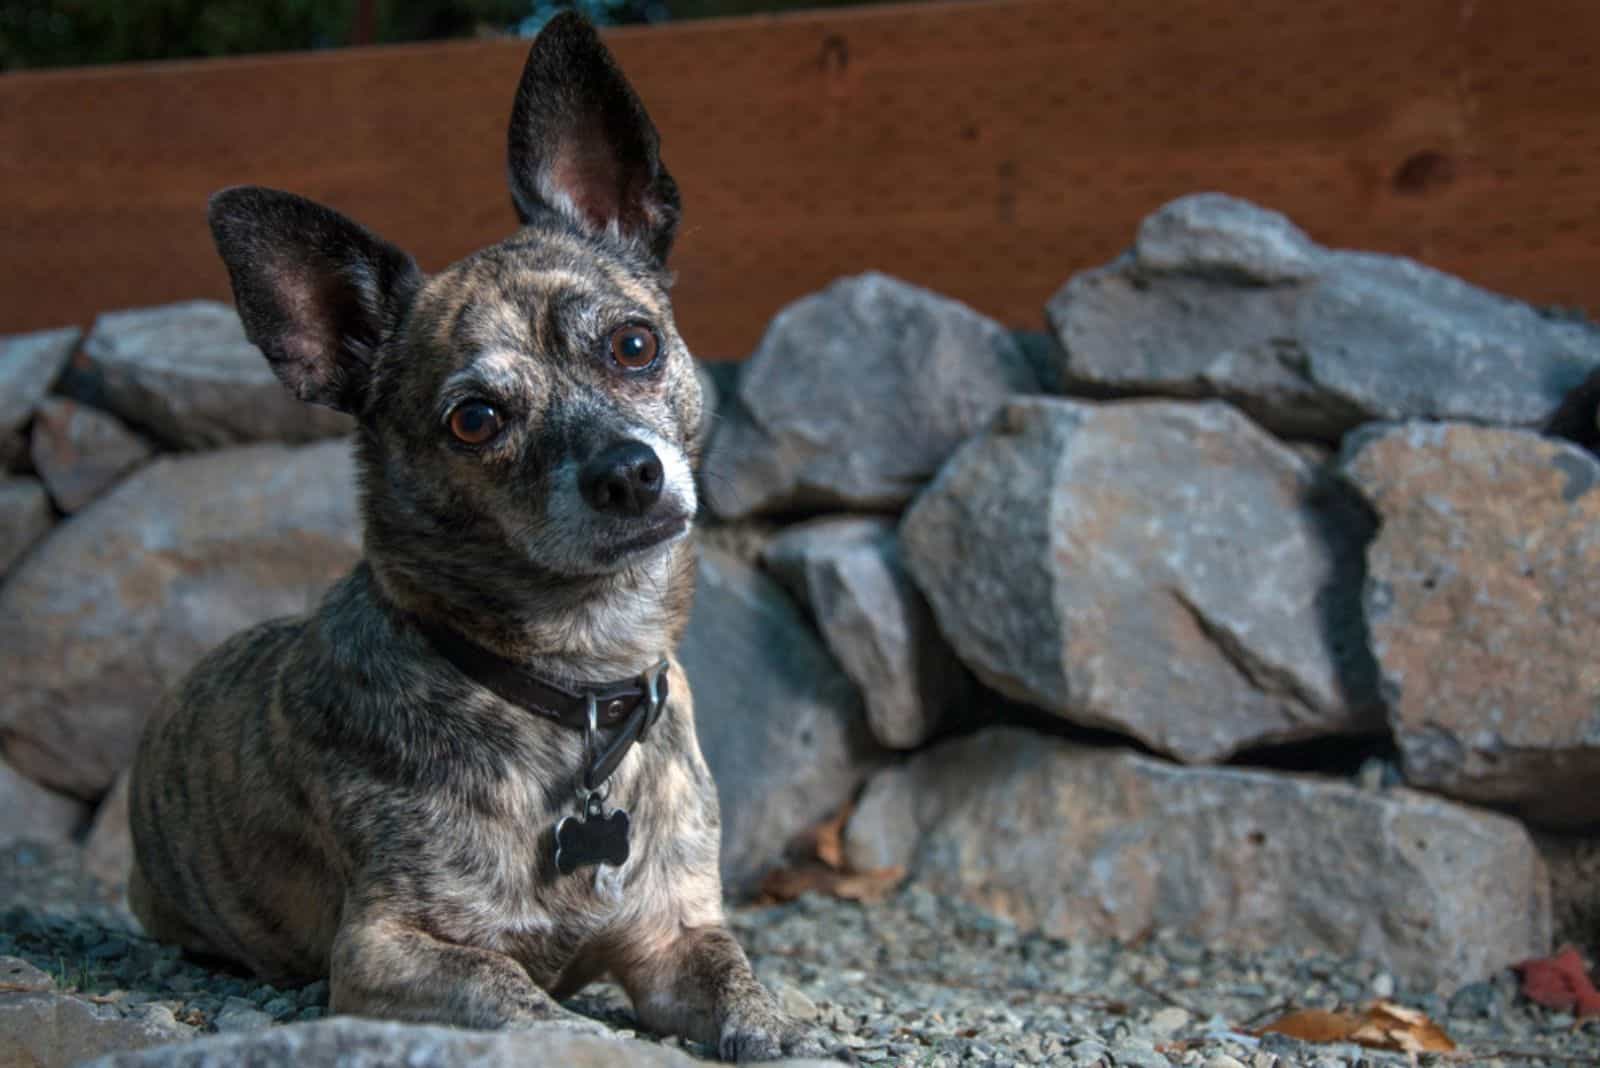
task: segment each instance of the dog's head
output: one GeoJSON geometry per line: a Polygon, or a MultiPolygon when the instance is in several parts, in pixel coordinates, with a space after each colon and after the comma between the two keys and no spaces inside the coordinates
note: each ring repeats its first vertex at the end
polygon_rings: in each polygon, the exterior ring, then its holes
{"type": "Polygon", "coordinates": [[[508,139],[512,202],[524,226],[517,234],[428,278],[409,255],[332,210],[289,194],[253,187],[227,189],[211,199],[210,220],[246,329],[288,387],[303,399],[351,412],[358,418],[369,558],[423,583],[489,597],[489,587],[535,576],[577,581],[646,570],[686,534],[697,507],[691,472],[702,401],[691,359],[673,324],[665,262],[679,217],[677,189],[659,160],[657,130],[594,31],[580,18],[567,14],[551,22],[532,47],[515,101],[508,139]]]}

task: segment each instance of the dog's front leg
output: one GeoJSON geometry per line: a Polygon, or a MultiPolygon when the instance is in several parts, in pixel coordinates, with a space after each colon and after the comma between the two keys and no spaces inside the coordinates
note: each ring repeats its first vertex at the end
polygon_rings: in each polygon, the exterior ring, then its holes
{"type": "Polygon", "coordinates": [[[640,1021],[654,1031],[680,1034],[702,1043],[716,1046],[722,1059],[742,1062],[775,1059],[785,1056],[813,1056],[826,1054],[827,1046],[808,1028],[788,1017],[754,974],[741,947],[725,926],[684,927],[631,943],[612,969],[630,996],[640,1021]]]}
{"type": "Polygon", "coordinates": [[[604,1034],[604,1025],[564,1009],[533,981],[524,968],[509,956],[486,949],[443,942],[410,923],[391,916],[370,916],[345,921],[336,938],[331,953],[330,1008],[334,1012],[408,1021],[488,1029],[552,1022],[604,1034]]]}

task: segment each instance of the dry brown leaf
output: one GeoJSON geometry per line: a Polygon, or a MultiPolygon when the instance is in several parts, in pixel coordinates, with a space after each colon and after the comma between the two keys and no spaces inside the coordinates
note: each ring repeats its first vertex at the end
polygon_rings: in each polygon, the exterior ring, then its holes
{"type": "Polygon", "coordinates": [[[1324,1043],[1347,1041],[1352,1032],[1361,1024],[1359,1018],[1350,1013],[1340,1013],[1321,1010],[1302,1010],[1288,1013],[1258,1029],[1255,1034],[1274,1032],[1307,1042],[1324,1043]]]}
{"type": "Polygon", "coordinates": [[[1275,1032],[1313,1043],[1352,1042],[1366,1047],[1404,1052],[1450,1052],[1457,1048],[1447,1034],[1422,1013],[1390,1002],[1379,1001],[1371,1004],[1361,1013],[1306,1010],[1289,1013],[1259,1029],[1256,1033],[1275,1032]]]}
{"type": "Polygon", "coordinates": [[[814,833],[814,847],[817,858],[830,868],[841,871],[845,866],[843,843],[844,829],[854,809],[854,801],[849,801],[835,815],[817,827],[814,833]]]}
{"type": "Polygon", "coordinates": [[[861,872],[845,872],[821,866],[810,867],[782,869],[768,873],[761,886],[762,900],[776,903],[792,900],[808,892],[815,892],[843,899],[869,903],[885,899],[905,877],[905,868],[897,867],[861,872]]]}

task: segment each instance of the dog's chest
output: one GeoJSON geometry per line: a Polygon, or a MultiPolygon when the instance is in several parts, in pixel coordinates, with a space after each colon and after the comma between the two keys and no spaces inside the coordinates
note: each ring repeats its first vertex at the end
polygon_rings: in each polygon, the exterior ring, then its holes
{"type": "MultiPolygon", "coordinates": [[[[443,906],[446,938],[503,952],[518,958],[543,982],[552,981],[585,943],[638,911],[642,903],[663,898],[662,885],[670,880],[664,859],[672,854],[662,847],[674,837],[672,814],[659,811],[659,789],[649,789],[636,768],[623,768],[613,780],[607,812],[627,811],[630,825],[627,860],[620,864],[589,864],[563,875],[555,864],[556,828],[563,819],[582,820],[581,807],[575,791],[554,790],[531,777],[513,779],[501,785],[494,805],[469,816],[465,812],[451,830],[453,863],[444,865],[435,901],[443,906]]],[[[649,770],[658,778],[664,770],[658,761],[649,770]]]]}

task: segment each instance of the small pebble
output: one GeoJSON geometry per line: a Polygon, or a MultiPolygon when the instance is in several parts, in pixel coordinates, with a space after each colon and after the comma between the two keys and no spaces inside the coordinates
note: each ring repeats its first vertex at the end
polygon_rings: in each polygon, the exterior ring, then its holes
{"type": "Polygon", "coordinates": [[[296,1003],[287,997],[277,996],[262,1004],[261,1009],[278,1020],[287,1019],[297,1011],[296,1003]]]}
{"type": "Polygon", "coordinates": [[[1187,1027],[1191,1020],[1191,1014],[1181,1007],[1171,1006],[1157,1012],[1151,1017],[1147,1026],[1150,1031],[1163,1038],[1168,1038],[1187,1027]]]}
{"type": "Polygon", "coordinates": [[[1387,972],[1381,972],[1373,980],[1371,986],[1373,995],[1380,999],[1388,999],[1394,996],[1396,986],[1394,977],[1387,972]]]}
{"type": "Polygon", "coordinates": [[[1203,1061],[1204,1068],[1247,1068],[1244,1064],[1233,1057],[1226,1054],[1216,1054],[1203,1061]]]}
{"type": "Polygon", "coordinates": [[[220,1033],[232,1033],[258,1031],[274,1024],[273,1017],[267,1013],[252,1007],[239,1008],[234,1007],[225,1009],[216,1016],[213,1022],[215,1029],[220,1033]]]}

